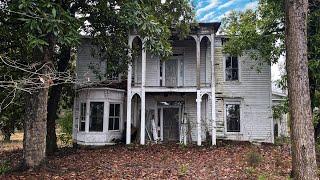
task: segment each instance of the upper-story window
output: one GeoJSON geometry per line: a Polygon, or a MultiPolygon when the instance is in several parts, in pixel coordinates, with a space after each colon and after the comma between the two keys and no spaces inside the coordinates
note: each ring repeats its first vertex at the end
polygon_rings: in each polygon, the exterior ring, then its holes
{"type": "Polygon", "coordinates": [[[239,80],[239,72],[238,57],[234,56],[228,56],[226,59],[225,65],[226,63],[225,70],[225,75],[226,81],[234,81],[239,80]]]}

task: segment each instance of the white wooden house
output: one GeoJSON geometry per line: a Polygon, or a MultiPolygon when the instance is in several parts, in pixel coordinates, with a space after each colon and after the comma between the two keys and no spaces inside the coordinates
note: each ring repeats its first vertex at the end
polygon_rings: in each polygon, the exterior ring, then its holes
{"type": "MultiPolygon", "coordinates": [[[[216,144],[216,139],[224,139],[246,141],[273,142],[272,96],[271,85],[271,67],[267,64],[263,64],[258,72],[255,67],[257,63],[245,55],[238,57],[233,57],[223,53],[222,48],[225,37],[215,35],[221,23],[200,23],[198,28],[194,29],[189,37],[181,40],[172,37],[173,55],[169,60],[163,61],[149,53],[142,47],[141,53],[135,57],[128,67],[127,75],[112,80],[121,81],[127,86],[115,88],[101,86],[97,87],[78,87],[74,104],[74,119],[73,138],[75,143],[86,145],[100,145],[113,144],[116,139],[121,139],[124,133],[126,144],[133,143],[132,134],[136,133],[139,144],[145,144],[148,140],[169,141],[174,141],[182,143],[189,143],[193,142],[199,145],[210,138],[212,144],[216,144]]],[[[90,50],[92,46],[89,39],[84,39],[78,50],[77,75],[79,81],[88,82],[98,81],[87,65],[94,63],[98,68],[105,69],[105,64],[98,59],[91,56],[90,50]]],[[[143,41],[137,33],[130,33],[129,38],[129,46],[138,45],[143,46],[143,41]]]]}

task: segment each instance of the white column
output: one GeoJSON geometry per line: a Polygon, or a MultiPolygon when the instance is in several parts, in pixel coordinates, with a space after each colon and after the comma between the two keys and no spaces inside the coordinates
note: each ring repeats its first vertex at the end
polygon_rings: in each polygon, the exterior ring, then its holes
{"type": "Polygon", "coordinates": [[[145,144],[145,90],[146,72],[146,55],[145,42],[143,39],[142,46],[142,72],[141,89],[141,123],[140,140],[140,144],[143,145],[145,144]]]}
{"type": "Polygon", "coordinates": [[[197,105],[197,145],[200,146],[201,146],[201,97],[200,90],[197,90],[197,97],[196,101],[197,105]]]}
{"type": "Polygon", "coordinates": [[[196,75],[197,89],[200,90],[201,83],[200,72],[200,39],[198,36],[195,38],[196,44],[196,75]]]}
{"type": "Polygon", "coordinates": [[[215,74],[214,76],[215,70],[214,53],[215,35],[213,34],[211,34],[211,94],[211,103],[212,125],[212,145],[216,145],[216,125],[215,102],[216,98],[215,97],[215,74]]]}
{"type": "MultiPolygon", "coordinates": [[[[132,101],[131,94],[131,89],[132,71],[132,65],[131,60],[128,64],[128,68],[127,85],[127,115],[126,132],[126,144],[130,144],[131,142],[131,99],[132,101]]],[[[131,58],[131,52],[130,52],[132,48],[132,39],[129,35],[129,49],[130,47],[129,55],[128,53],[130,60],[131,58]]]]}

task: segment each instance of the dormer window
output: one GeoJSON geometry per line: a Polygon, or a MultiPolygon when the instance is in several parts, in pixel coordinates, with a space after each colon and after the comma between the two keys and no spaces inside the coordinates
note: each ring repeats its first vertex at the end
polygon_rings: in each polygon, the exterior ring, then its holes
{"type": "Polygon", "coordinates": [[[225,80],[228,81],[235,81],[239,80],[239,72],[238,57],[234,56],[228,56],[227,58],[226,56],[225,69],[225,80]]]}

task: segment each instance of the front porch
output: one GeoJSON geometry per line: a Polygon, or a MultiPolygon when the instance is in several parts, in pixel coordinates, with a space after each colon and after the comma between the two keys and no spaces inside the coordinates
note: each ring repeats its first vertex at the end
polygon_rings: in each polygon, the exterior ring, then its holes
{"type": "Polygon", "coordinates": [[[131,121],[131,126],[133,126],[130,130],[126,129],[127,138],[132,129],[137,130],[138,134],[134,140],[140,142],[140,144],[144,144],[149,141],[154,142],[178,142],[182,144],[197,142],[197,145],[201,145],[202,141],[207,140],[211,135],[213,130],[211,100],[210,91],[203,91],[200,95],[200,91],[196,92],[148,92],[145,96],[145,106],[142,106],[141,97],[139,93],[135,93],[131,98],[131,108],[126,110],[132,112],[130,117],[131,121]],[[145,113],[142,113],[142,108],[145,107],[145,113]]]}

